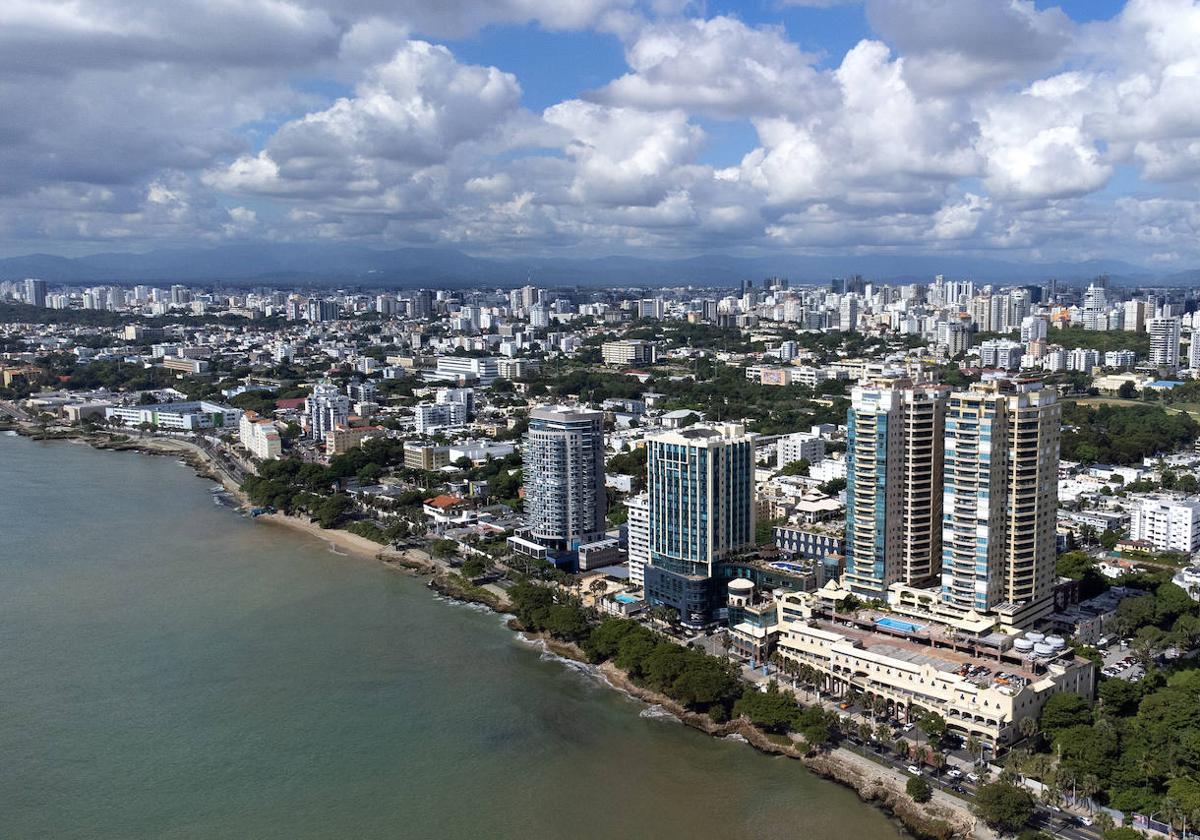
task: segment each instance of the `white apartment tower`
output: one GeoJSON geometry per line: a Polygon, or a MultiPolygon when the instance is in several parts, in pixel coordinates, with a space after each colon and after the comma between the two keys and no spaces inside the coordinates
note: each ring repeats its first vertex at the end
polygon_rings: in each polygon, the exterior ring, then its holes
{"type": "Polygon", "coordinates": [[[644,571],[650,560],[650,518],[649,495],[644,492],[628,498],[625,503],[627,508],[627,550],[629,577],[630,584],[641,589],[644,585],[644,571]]]}
{"type": "Polygon", "coordinates": [[[549,548],[561,551],[575,551],[580,545],[597,540],[605,532],[607,499],[604,484],[603,412],[568,406],[539,406],[530,412],[528,430],[523,451],[525,506],[531,537],[549,548]]]}
{"type": "Polygon", "coordinates": [[[1181,323],[1178,317],[1155,317],[1147,320],[1147,328],[1150,338],[1150,352],[1148,361],[1151,365],[1170,368],[1178,368],[1180,360],[1181,323]]]}
{"type": "Polygon", "coordinates": [[[309,422],[309,437],[314,440],[324,441],[326,432],[332,431],[339,425],[347,425],[349,416],[349,397],[341,392],[337,386],[329,383],[323,383],[315,385],[312,392],[305,400],[305,413],[309,422]]]}
{"type": "Polygon", "coordinates": [[[942,601],[962,609],[997,613],[1002,623],[1024,628],[1051,609],[1056,552],[1055,535],[1060,427],[1060,409],[1054,390],[1035,383],[996,378],[975,384],[968,390],[951,393],[946,412],[942,551],[942,601]]]}

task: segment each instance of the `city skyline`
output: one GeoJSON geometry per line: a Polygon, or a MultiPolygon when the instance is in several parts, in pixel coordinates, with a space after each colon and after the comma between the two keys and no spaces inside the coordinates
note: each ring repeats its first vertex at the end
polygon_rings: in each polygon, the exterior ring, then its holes
{"type": "Polygon", "coordinates": [[[12,175],[0,191],[0,256],[40,252],[65,255],[230,243],[350,243],[377,247],[438,247],[499,256],[608,255],[927,255],[1034,262],[1115,259],[1169,273],[1198,265],[1195,161],[1200,119],[1193,102],[1200,6],[1183,0],[1134,0],[1128,3],[879,2],[689,3],[592,0],[585,2],[338,4],[284,0],[225,9],[183,3],[132,16],[115,0],[87,0],[71,7],[21,0],[0,11],[1,164],[12,175]]]}

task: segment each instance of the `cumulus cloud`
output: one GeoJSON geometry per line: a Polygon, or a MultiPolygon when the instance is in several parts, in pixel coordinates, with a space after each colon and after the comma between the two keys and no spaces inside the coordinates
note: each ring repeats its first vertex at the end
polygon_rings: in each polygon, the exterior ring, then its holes
{"type": "Polygon", "coordinates": [[[278,128],[265,149],[255,155],[243,155],[226,167],[209,171],[204,178],[211,185],[229,192],[284,196],[383,196],[381,210],[395,209],[400,187],[420,185],[422,170],[445,162],[461,144],[485,139],[517,112],[521,89],[514,76],[494,68],[460,64],[446,47],[417,40],[405,41],[386,62],[370,68],[352,96],[340,98],[329,107],[287,122],[278,128]]]}
{"type": "Polygon", "coordinates": [[[624,52],[631,71],[593,94],[598,101],[648,108],[681,108],[728,117],[798,112],[813,106],[824,95],[811,59],[789,40],[781,27],[751,27],[731,17],[720,16],[714,18],[670,21],[641,28],[624,52]]]}
{"type": "Polygon", "coordinates": [[[905,57],[907,78],[918,89],[935,92],[978,91],[980,87],[1013,81],[1026,81],[1054,68],[1064,55],[1072,36],[1075,24],[1056,6],[1039,11],[1031,0],[868,0],[865,8],[872,27],[905,57]]]}
{"type": "MultiPolygon", "coordinates": [[[[842,55],[811,56],[790,34],[812,47],[800,9],[786,11],[790,28],[704,14],[704,4],[680,0],[191,0],[150,6],[130,0],[11,0],[0,7],[0,237],[8,241],[153,243],[250,237],[433,243],[516,251],[741,249],[1007,251],[1027,257],[1141,256],[1164,265],[1199,258],[1200,95],[1200,1],[1132,0],[1112,19],[1078,25],[1057,7],[1024,0],[864,0],[869,32],[842,55]],[[584,29],[619,40],[627,67],[613,78],[582,81],[556,102],[531,108],[507,58],[466,62],[441,41],[470,35],[484,43],[509,24],[556,32],[584,29]],[[726,125],[753,127],[744,147],[722,138],[726,125]]],[[[831,0],[784,0],[767,8],[841,5],[831,0]]]]}

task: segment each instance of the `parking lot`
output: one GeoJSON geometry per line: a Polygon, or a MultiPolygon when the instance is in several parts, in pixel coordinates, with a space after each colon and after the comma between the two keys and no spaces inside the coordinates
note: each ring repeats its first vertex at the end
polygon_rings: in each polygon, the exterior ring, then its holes
{"type": "Polygon", "coordinates": [[[1118,678],[1134,682],[1140,680],[1144,674],[1144,669],[1136,660],[1131,648],[1124,647],[1118,642],[1114,642],[1110,649],[1104,653],[1102,672],[1104,676],[1111,678],[1118,678]]]}

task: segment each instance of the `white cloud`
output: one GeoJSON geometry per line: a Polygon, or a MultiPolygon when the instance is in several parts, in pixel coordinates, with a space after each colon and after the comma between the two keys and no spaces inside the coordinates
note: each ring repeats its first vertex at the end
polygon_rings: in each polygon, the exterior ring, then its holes
{"type": "Polygon", "coordinates": [[[704,132],[689,123],[684,111],[650,112],[572,100],[551,107],[543,114],[546,122],[564,131],[564,152],[575,165],[570,194],[574,202],[646,206],[657,205],[677,182],[680,167],[690,162],[698,150],[704,132]]]}
{"type": "Polygon", "coordinates": [[[981,86],[1028,80],[1055,67],[1069,45],[1075,26],[1059,7],[1051,7],[1039,12],[1031,0],[867,0],[866,9],[871,26],[905,56],[907,80],[919,90],[934,92],[979,92],[981,86]]]}
{"type": "MultiPolygon", "coordinates": [[[[681,0],[186,0],[151,6],[131,0],[11,0],[0,6],[0,238],[12,241],[149,243],[230,237],[360,239],[530,251],[566,249],[746,249],[1007,251],[1024,256],[1108,255],[1171,262],[1200,259],[1196,189],[1200,161],[1200,1],[1131,0],[1115,19],[1076,25],[1058,8],[1025,0],[865,0],[872,33],[841,56],[812,57],[781,26],[748,24],[730,15],[703,16],[703,4],[681,0]],[[536,25],[545,34],[588,27],[621,39],[628,70],[531,112],[510,66],[462,62],[437,39],[470,35],[486,46],[493,24],[536,25]],[[748,152],[726,137],[742,124],[757,132],[748,152]]],[[[788,13],[789,25],[803,26],[802,13],[788,13]]],[[[835,5],[811,0],[780,5],[835,5]]]]}
{"type": "Polygon", "coordinates": [[[733,18],[721,16],[705,20],[681,20],[654,24],[640,29],[626,49],[626,60],[633,71],[613,81],[594,95],[600,101],[643,108],[680,108],[727,117],[799,112],[813,106],[822,95],[811,57],[804,54],[779,27],[753,28],[733,18]]]}
{"type": "Polygon", "coordinates": [[[257,156],[243,155],[226,167],[208,172],[207,182],[225,191],[290,196],[382,196],[381,210],[396,210],[405,204],[399,191],[428,181],[430,173],[421,170],[446,162],[460,145],[485,139],[517,113],[521,89],[514,77],[495,68],[460,64],[446,47],[414,39],[403,43],[386,62],[368,69],[352,96],[340,98],[329,107],[283,124],[257,156]]]}

